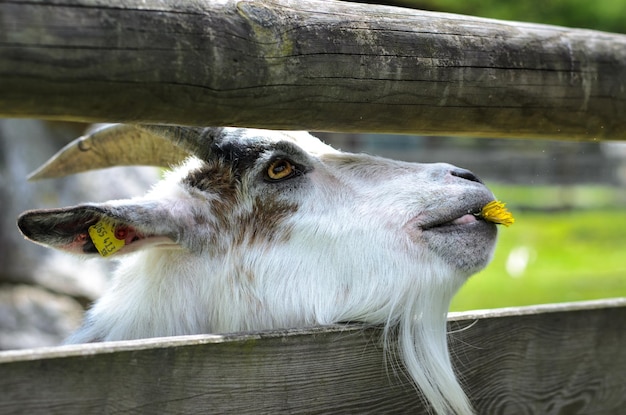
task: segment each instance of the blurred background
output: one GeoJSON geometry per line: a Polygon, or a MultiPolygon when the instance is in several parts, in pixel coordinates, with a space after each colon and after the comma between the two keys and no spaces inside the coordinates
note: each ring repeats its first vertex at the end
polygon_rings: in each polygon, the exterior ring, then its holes
{"type": "MultiPolygon", "coordinates": [[[[517,222],[509,228],[500,227],[499,241],[493,262],[485,270],[471,278],[456,297],[452,306],[453,311],[620,297],[626,297],[626,143],[573,142],[538,140],[486,139],[462,137],[431,137],[363,134],[324,134],[318,135],[330,144],[345,151],[362,152],[408,161],[429,162],[445,161],[471,170],[481,177],[514,214],[517,222]]],[[[65,144],[83,133],[87,125],[33,120],[0,120],[0,299],[0,350],[56,345],[79,324],[83,311],[106,287],[109,270],[105,261],[83,261],[25,242],[14,224],[17,215],[27,209],[65,206],[87,201],[102,201],[142,194],[158,179],[160,171],[149,168],[120,168],[83,174],[65,179],[28,183],[26,176],[65,144]]],[[[626,2],[611,0],[502,1],[490,0],[450,0],[382,1],[377,3],[519,21],[527,21],[626,33],[626,2]]]]}
{"type": "Polygon", "coordinates": [[[550,24],[569,27],[586,28],[617,33],[626,33],[626,2],[619,0],[598,0],[594,1],[580,0],[519,0],[513,1],[491,0],[356,0],[357,2],[389,5],[441,12],[445,12],[508,20],[550,24]]]}

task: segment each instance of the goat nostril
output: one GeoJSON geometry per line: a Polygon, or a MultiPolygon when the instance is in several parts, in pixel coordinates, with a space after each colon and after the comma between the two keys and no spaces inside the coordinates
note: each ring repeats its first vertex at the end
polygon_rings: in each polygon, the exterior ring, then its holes
{"type": "Polygon", "coordinates": [[[470,181],[479,183],[483,184],[483,183],[475,174],[468,170],[462,169],[455,169],[450,172],[451,175],[457,177],[470,181]]]}

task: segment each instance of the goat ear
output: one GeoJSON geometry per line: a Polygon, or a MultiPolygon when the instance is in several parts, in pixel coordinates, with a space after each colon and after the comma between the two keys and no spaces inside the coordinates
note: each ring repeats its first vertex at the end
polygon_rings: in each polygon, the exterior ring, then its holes
{"type": "Polygon", "coordinates": [[[112,207],[107,205],[93,205],[77,206],[57,209],[28,211],[19,216],[17,224],[23,235],[28,239],[36,243],[65,251],[70,253],[88,255],[100,255],[104,257],[132,252],[147,245],[163,244],[174,245],[175,233],[171,230],[161,229],[159,234],[155,231],[147,232],[145,224],[153,222],[151,218],[139,217],[137,212],[143,212],[151,217],[160,214],[152,205],[150,210],[142,205],[129,205],[112,207]]]}

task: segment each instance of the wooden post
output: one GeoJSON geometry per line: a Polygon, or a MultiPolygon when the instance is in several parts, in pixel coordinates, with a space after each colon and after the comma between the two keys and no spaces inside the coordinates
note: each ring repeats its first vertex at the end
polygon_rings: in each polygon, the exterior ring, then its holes
{"type": "Polygon", "coordinates": [[[189,1],[165,0],[86,0],[54,1],[11,0],[0,4],[0,116],[126,122],[157,122],[197,125],[232,125],[264,128],[382,132],[503,137],[540,137],[558,139],[626,139],[626,35],[542,25],[508,22],[398,8],[322,0],[189,1]]]}

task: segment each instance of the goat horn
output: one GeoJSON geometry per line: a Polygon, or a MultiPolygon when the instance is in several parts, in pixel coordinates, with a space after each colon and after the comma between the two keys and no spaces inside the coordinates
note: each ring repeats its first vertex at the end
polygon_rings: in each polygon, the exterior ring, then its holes
{"type": "Polygon", "coordinates": [[[171,126],[114,124],[100,128],[73,141],[63,148],[29,176],[29,180],[37,180],[47,178],[56,178],[91,170],[116,166],[141,165],[166,166],[179,163],[192,153],[198,156],[207,156],[210,152],[210,142],[205,142],[213,139],[214,135],[219,133],[218,128],[202,128],[171,126]]]}
{"type": "Polygon", "coordinates": [[[211,145],[218,136],[223,133],[223,128],[217,127],[193,127],[179,126],[157,125],[152,124],[150,125],[145,124],[134,126],[137,128],[163,138],[203,160],[207,160],[211,154],[211,145]]]}

